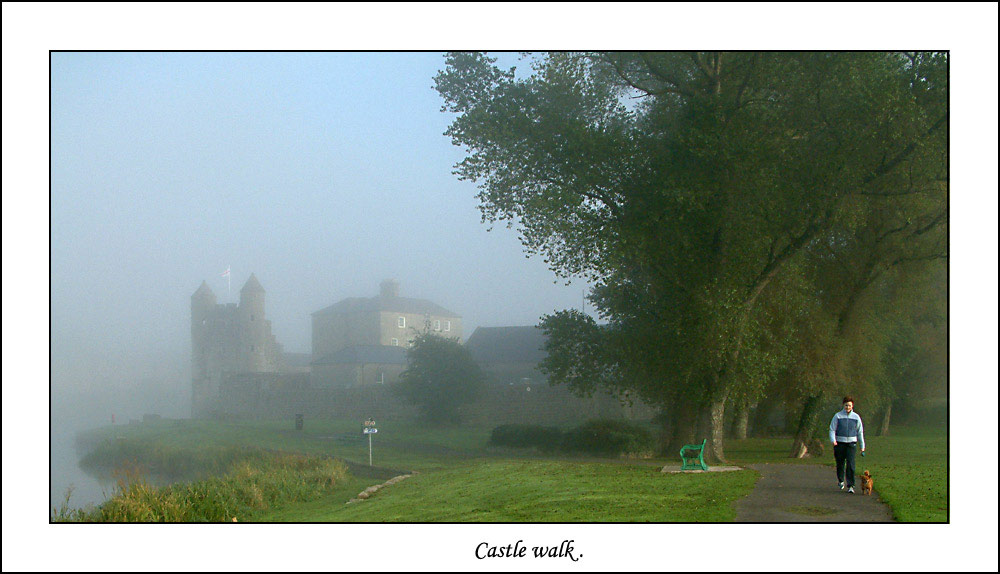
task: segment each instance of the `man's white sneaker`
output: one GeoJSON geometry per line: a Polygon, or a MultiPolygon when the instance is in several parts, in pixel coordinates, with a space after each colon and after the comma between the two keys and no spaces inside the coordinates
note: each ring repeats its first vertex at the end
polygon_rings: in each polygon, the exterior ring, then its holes
{"type": "Polygon", "coordinates": [[[847,491],[850,494],[854,494],[854,487],[852,486],[853,487],[849,487],[847,491]]]}
{"type": "Polygon", "coordinates": [[[839,482],[839,486],[840,490],[844,490],[845,486],[845,483],[843,482],[839,482]]]}

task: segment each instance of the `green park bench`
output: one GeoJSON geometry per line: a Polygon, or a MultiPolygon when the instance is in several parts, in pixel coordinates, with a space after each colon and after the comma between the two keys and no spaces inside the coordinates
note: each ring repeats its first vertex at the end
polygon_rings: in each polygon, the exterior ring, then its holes
{"type": "Polygon", "coordinates": [[[696,444],[688,444],[683,446],[680,451],[680,455],[682,459],[682,463],[681,470],[702,470],[707,471],[708,467],[704,460],[704,449],[707,439],[704,439],[700,445],[696,444]]]}

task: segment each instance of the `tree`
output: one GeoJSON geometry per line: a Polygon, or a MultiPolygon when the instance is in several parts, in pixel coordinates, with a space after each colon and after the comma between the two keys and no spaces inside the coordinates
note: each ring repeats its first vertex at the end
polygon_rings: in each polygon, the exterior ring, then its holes
{"type": "Polygon", "coordinates": [[[419,407],[422,416],[426,421],[436,424],[456,424],[460,422],[460,407],[475,400],[484,386],[485,377],[468,350],[455,339],[446,338],[429,332],[418,334],[407,353],[408,368],[400,375],[400,382],[394,387],[397,392],[419,407]]]}
{"type": "Polygon", "coordinates": [[[711,438],[707,455],[722,460],[726,403],[731,396],[752,397],[780,372],[775,360],[796,338],[794,332],[774,331],[768,322],[793,310],[775,306],[777,282],[808,267],[813,248],[836,235],[849,237],[877,202],[903,211],[909,204],[895,199],[943,192],[946,114],[945,58],[932,54],[843,53],[609,53],[577,54],[554,53],[533,60],[531,76],[519,77],[482,54],[451,54],[435,82],[448,111],[458,114],[446,133],[469,153],[456,169],[460,178],[480,183],[479,199],[484,221],[516,225],[527,252],[541,254],[559,277],[583,277],[597,284],[590,298],[607,327],[596,331],[573,315],[556,315],[543,322],[553,344],[549,352],[572,348],[568,339],[582,333],[601,350],[571,369],[572,356],[553,357],[552,379],[582,390],[595,381],[614,389],[631,389],[643,398],[693,420],[673,425],[672,447],[703,431],[711,438]],[[581,373],[601,362],[593,378],[581,373]]]}

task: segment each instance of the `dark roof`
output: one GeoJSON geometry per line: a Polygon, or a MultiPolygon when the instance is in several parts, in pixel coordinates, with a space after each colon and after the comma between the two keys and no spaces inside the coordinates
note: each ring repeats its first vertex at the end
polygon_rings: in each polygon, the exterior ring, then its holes
{"type": "Polygon", "coordinates": [[[265,291],[253,273],[251,275],[245,284],[241,289],[241,293],[244,292],[265,292],[265,291]]]}
{"type": "Polygon", "coordinates": [[[315,316],[329,314],[342,314],[362,312],[393,312],[461,318],[459,315],[427,300],[401,297],[389,297],[378,296],[369,298],[348,298],[311,314],[315,316]]]}
{"type": "Polygon", "coordinates": [[[376,363],[381,364],[406,364],[406,348],[398,346],[368,345],[358,345],[344,348],[331,354],[325,356],[311,363],[313,365],[376,363]]]}
{"type": "Polygon", "coordinates": [[[534,326],[516,326],[512,327],[478,327],[466,342],[466,346],[478,363],[536,363],[545,358],[547,354],[544,350],[546,338],[542,330],[534,326]]]}

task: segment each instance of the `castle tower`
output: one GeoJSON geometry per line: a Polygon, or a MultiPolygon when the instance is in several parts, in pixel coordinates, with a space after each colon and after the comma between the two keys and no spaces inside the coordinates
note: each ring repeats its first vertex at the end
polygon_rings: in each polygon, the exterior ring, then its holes
{"type": "Polygon", "coordinates": [[[252,273],[240,292],[240,303],[238,309],[239,321],[242,327],[240,341],[241,370],[249,372],[260,372],[269,370],[267,353],[270,330],[268,323],[265,319],[265,291],[253,273],[252,273]]]}
{"type": "Polygon", "coordinates": [[[251,275],[241,290],[239,303],[218,304],[215,297],[205,281],[191,297],[192,319],[192,417],[207,417],[233,407],[232,398],[234,389],[245,383],[260,385],[266,378],[259,378],[263,374],[280,373],[285,366],[282,356],[282,348],[272,333],[270,322],[265,319],[265,292],[255,275],[251,275]]]}
{"type": "Polygon", "coordinates": [[[192,374],[192,416],[201,416],[208,407],[208,399],[211,395],[213,387],[211,373],[212,373],[211,336],[214,325],[214,314],[217,302],[216,296],[204,280],[201,285],[191,297],[192,374]]]}

